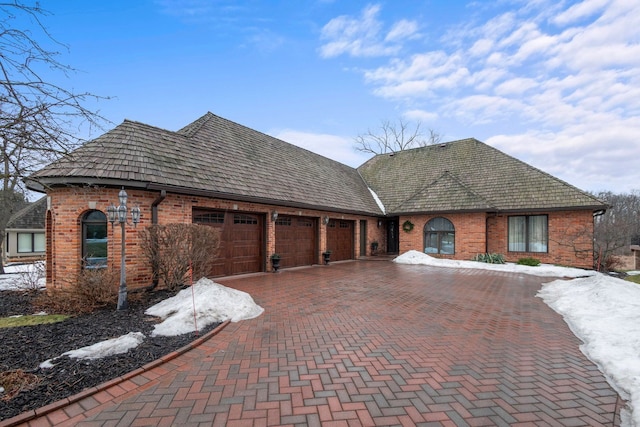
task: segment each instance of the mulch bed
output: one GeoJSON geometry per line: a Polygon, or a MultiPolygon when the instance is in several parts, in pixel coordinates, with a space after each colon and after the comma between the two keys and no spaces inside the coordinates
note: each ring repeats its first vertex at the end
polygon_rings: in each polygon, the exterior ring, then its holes
{"type": "MultiPolygon", "coordinates": [[[[174,337],[150,337],[151,331],[159,319],[143,314],[147,308],[173,295],[163,291],[146,294],[140,301],[130,302],[128,311],[109,309],[76,316],[59,323],[11,328],[0,328],[0,374],[12,371],[23,370],[26,378],[31,378],[29,388],[10,398],[7,391],[0,393],[0,420],[8,419],[26,411],[38,408],[75,394],[89,387],[93,387],[134,370],[190,343],[198,337],[194,332],[174,337]],[[142,344],[126,353],[95,360],[72,359],[67,356],[54,360],[54,368],[42,369],[38,367],[44,361],[55,358],[66,352],[124,335],[130,332],[143,332],[146,337],[142,344]]],[[[35,292],[0,291],[0,317],[35,313],[32,302],[36,296],[35,292]]],[[[215,323],[199,331],[200,336],[216,327],[215,323]]]]}

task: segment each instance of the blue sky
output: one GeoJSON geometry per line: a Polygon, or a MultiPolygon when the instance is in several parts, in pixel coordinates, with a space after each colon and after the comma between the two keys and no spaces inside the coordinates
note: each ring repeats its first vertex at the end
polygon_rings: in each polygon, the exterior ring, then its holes
{"type": "Polygon", "coordinates": [[[66,87],[113,98],[95,105],[115,125],[127,118],[174,131],[210,112],[356,167],[370,157],[353,151],[353,137],[378,127],[382,120],[414,119],[443,135],[443,141],[474,137],[584,190],[624,192],[640,187],[640,3],[631,0],[425,1],[352,1],[112,0],[108,1],[48,0],[40,2],[52,14],[42,20],[55,38],[69,46],[58,59],[79,71],[66,78],[50,76],[66,87]]]}

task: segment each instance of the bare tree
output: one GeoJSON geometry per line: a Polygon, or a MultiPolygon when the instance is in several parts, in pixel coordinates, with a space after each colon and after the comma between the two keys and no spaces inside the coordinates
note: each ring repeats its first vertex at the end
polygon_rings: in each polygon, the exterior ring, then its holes
{"type": "MultiPolygon", "coordinates": [[[[16,1],[0,2],[0,144],[3,156],[0,166],[1,188],[6,194],[17,193],[26,194],[22,180],[44,165],[68,153],[83,141],[77,136],[80,128],[101,129],[105,120],[97,113],[84,106],[89,100],[107,99],[88,93],[76,93],[44,79],[44,73],[59,73],[66,77],[75,70],[57,60],[58,52],[46,49],[45,44],[67,49],[66,46],[54,39],[43,24],[41,18],[51,15],[37,4],[31,5],[16,1]],[[23,25],[28,28],[17,28],[13,25],[23,25]]],[[[5,197],[0,200],[0,209],[4,212],[15,211],[14,206],[9,204],[14,198],[5,197]]],[[[0,226],[0,240],[4,241],[5,221],[0,226]]],[[[0,260],[0,274],[4,271],[0,260]]]]}
{"type": "Polygon", "coordinates": [[[429,135],[425,137],[421,129],[421,122],[411,123],[402,119],[398,119],[396,123],[388,120],[382,121],[378,130],[374,131],[370,129],[366,132],[355,137],[355,146],[356,150],[367,153],[378,154],[394,153],[400,151],[439,143],[441,140],[441,135],[432,129],[428,130],[429,135]]]}
{"type": "Polygon", "coordinates": [[[630,193],[615,194],[609,191],[604,191],[594,195],[609,205],[607,212],[603,215],[595,218],[594,233],[596,264],[606,271],[616,255],[628,253],[629,247],[640,235],[640,190],[634,190],[630,193]]]}

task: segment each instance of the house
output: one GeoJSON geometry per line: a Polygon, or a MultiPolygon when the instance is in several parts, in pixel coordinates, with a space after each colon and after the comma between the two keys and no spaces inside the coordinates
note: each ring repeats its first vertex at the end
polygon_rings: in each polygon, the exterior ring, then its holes
{"type": "MultiPolygon", "coordinates": [[[[449,258],[468,259],[478,253],[501,252],[511,260],[533,255],[543,261],[590,268],[592,264],[593,214],[605,210],[605,205],[582,191],[478,141],[471,139],[373,157],[357,170],[210,113],[175,132],[128,120],[32,175],[27,181],[28,188],[46,193],[51,201],[47,213],[47,286],[63,286],[72,274],[87,265],[120,266],[121,228],[107,226],[107,205],[117,202],[121,187],[129,194],[129,206],[139,205],[141,218],[138,228],[154,224],[199,223],[220,229],[222,244],[210,276],[217,276],[270,271],[269,256],[274,253],[281,254],[281,268],[320,264],[322,251],[332,250],[331,261],[352,259],[371,254],[371,243],[378,242],[380,251],[396,253],[414,249],[449,258]]],[[[125,226],[127,276],[131,286],[148,284],[152,273],[140,250],[137,229],[125,226]]]]}
{"type": "Polygon", "coordinates": [[[43,197],[37,201],[31,203],[24,208],[12,215],[5,228],[5,252],[4,256],[7,262],[30,261],[36,259],[43,259],[45,254],[45,215],[47,208],[47,198],[43,197]]]}

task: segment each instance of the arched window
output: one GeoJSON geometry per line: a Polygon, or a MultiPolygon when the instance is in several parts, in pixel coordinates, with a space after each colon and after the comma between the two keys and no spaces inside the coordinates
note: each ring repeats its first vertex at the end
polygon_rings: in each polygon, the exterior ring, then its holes
{"type": "Polygon", "coordinates": [[[83,264],[84,268],[103,268],[107,266],[107,220],[106,215],[102,212],[95,209],[84,214],[82,218],[82,250],[83,264]]]}
{"type": "Polygon", "coordinates": [[[455,230],[452,222],[445,218],[441,217],[437,217],[428,221],[424,228],[424,252],[428,254],[455,254],[455,230]]]}

